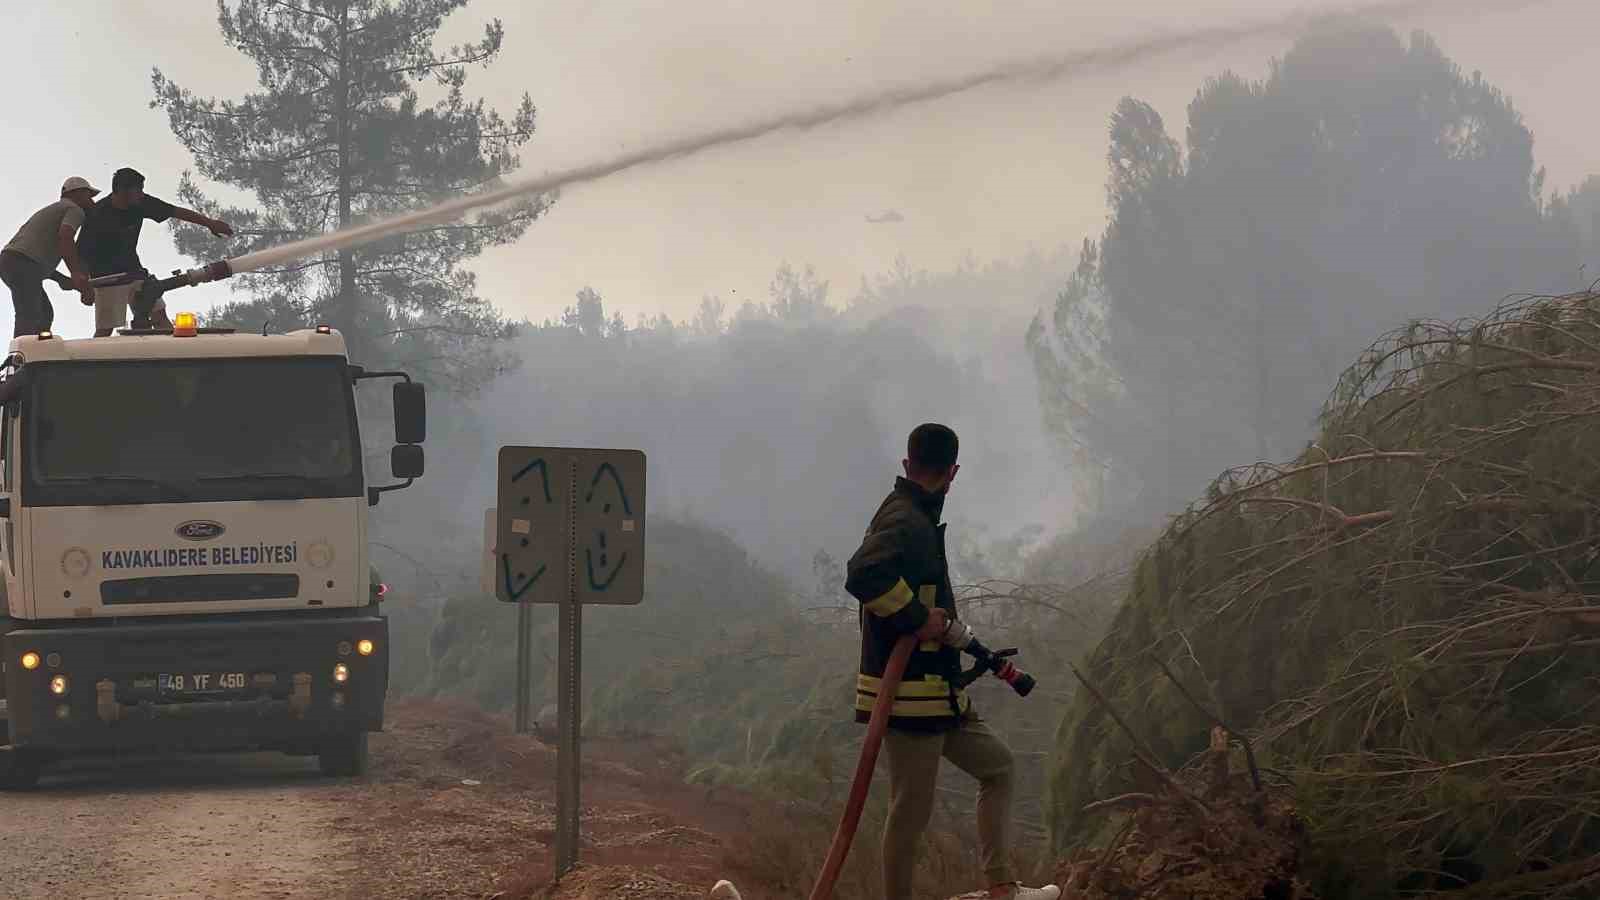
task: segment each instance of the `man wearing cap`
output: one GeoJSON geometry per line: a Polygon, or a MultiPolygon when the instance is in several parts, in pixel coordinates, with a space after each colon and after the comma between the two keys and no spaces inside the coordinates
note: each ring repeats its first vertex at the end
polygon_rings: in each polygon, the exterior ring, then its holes
{"type": "Polygon", "coordinates": [[[977,827],[980,860],[989,886],[986,891],[964,896],[1024,900],[1058,900],[1058,886],[1024,887],[1017,880],[1011,859],[1010,828],[1014,764],[1011,750],[975,711],[961,684],[960,653],[940,640],[957,614],[945,550],[945,525],[940,522],[945,500],[958,469],[958,436],[947,426],[928,422],[910,432],[903,476],[875,513],[859,550],[849,559],[845,587],[861,604],[861,651],[855,708],[857,722],[868,722],[894,645],[907,634],[918,640],[892,701],[884,744],[890,783],[889,810],[882,843],[884,896],[888,900],[911,900],[919,843],[932,814],[941,759],[946,759],[978,780],[977,827]]]}
{"type": "MultiPolygon", "coordinates": [[[[124,167],[113,173],[111,192],[89,210],[77,246],[93,277],[125,273],[136,274],[144,272],[136,249],[144,220],[160,223],[173,218],[203,226],[219,237],[234,234],[229,224],[171,204],[143,192],[145,177],[135,169],[124,167]]],[[[97,291],[94,300],[97,337],[109,336],[114,329],[127,324],[127,311],[142,285],[142,277],[127,284],[103,287],[97,291]]],[[[144,317],[164,310],[164,304],[157,301],[157,309],[136,311],[135,324],[145,325],[144,317]]]]}
{"type": "Polygon", "coordinates": [[[73,241],[98,190],[83,178],[74,176],[64,181],[59,200],[35,212],[0,252],[0,280],[10,289],[14,310],[14,337],[48,331],[53,323],[54,310],[43,288],[44,279],[52,276],[57,262],[64,259],[71,274],[68,284],[80,292],[85,303],[93,303],[94,289],[89,283],[90,275],[73,241]]]}

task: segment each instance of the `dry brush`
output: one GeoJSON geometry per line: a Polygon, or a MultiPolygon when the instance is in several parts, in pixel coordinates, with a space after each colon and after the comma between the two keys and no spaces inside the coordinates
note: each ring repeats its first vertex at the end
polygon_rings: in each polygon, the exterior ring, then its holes
{"type": "MultiPolygon", "coordinates": [[[[1481,897],[1577,896],[1600,881],[1600,493],[1600,294],[1510,300],[1483,321],[1415,323],[1375,344],[1344,374],[1321,415],[1319,439],[1289,465],[1259,465],[1223,474],[1201,502],[1176,519],[1140,561],[1111,631],[1090,656],[1087,671],[1162,763],[1176,767],[1203,750],[1213,714],[1251,733],[1265,763],[1293,781],[1316,846],[1312,866],[1325,896],[1387,896],[1466,887],[1481,897]]],[[[1080,695],[1062,720],[1052,778],[1050,824],[1059,849],[1103,835],[1115,824],[1081,811],[1092,801],[1129,790],[1133,743],[1101,706],[1080,695]]]]}

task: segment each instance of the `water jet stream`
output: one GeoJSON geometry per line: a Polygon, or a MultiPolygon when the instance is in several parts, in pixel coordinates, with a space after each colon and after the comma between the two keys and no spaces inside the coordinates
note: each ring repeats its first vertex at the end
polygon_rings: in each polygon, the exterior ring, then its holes
{"type": "Polygon", "coordinates": [[[1384,0],[1336,9],[1296,13],[1258,21],[1164,34],[1111,46],[1005,64],[958,77],[887,89],[852,99],[700,133],[596,163],[576,167],[449,200],[424,209],[260,250],[226,261],[231,274],[244,273],[325,252],[366,244],[389,236],[455,220],[472,211],[569,186],[595,181],[618,173],[789,130],[804,130],[865,117],[991,85],[1054,81],[1081,71],[1115,68],[1153,57],[1189,49],[1221,46],[1252,38],[1296,34],[1312,23],[1338,16],[1391,18],[1437,11],[1458,15],[1473,11],[1510,11],[1550,0],[1384,0]]]}

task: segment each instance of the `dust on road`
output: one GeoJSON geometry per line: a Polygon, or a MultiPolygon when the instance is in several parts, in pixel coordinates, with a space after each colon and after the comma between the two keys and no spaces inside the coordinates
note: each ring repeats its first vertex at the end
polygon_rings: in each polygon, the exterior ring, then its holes
{"type": "MultiPolygon", "coordinates": [[[[390,706],[386,733],[373,735],[371,774],[355,779],[324,779],[314,759],[270,754],[157,757],[118,761],[83,760],[48,770],[36,791],[0,794],[0,900],[355,900],[516,900],[547,896],[554,830],[554,751],[531,737],[512,735],[508,721],[461,704],[403,700],[390,706]]],[[[682,782],[683,759],[647,739],[585,741],[582,869],[555,896],[634,900],[699,899],[719,875],[730,840],[750,830],[752,808],[735,797],[717,798],[682,782]]]]}
{"type": "Polygon", "coordinates": [[[171,900],[233,900],[323,898],[347,895],[351,870],[349,841],[333,825],[348,787],[318,777],[315,760],[270,754],[123,760],[84,760],[48,774],[37,791],[0,795],[0,844],[8,848],[0,858],[0,896],[9,900],[131,898],[171,900]]]}

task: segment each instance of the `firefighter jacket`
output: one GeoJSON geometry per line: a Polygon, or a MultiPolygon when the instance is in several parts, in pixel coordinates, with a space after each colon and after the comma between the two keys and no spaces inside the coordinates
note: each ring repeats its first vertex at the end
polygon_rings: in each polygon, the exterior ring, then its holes
{"type": "MultiPolygon", "coordinates": [[[[933,606],[941,607],[952,621],[957,617],[945,551],[945,526],[939,522],[944,498],[900,477],[873,517],[862,544],[848,562],[846,590],[861,603],[860,617],[862,638],[855,706],[857,722],[868,722],[892,648],[900,636],[917,631],[926,621],[933,606]]],[[[936,641],[923,641],[914,649],[890,711],[890,728],[936,732],[956,726],[969,709],[969,701],[959,684],[960,664],[959,652],[936,641]]]]}

